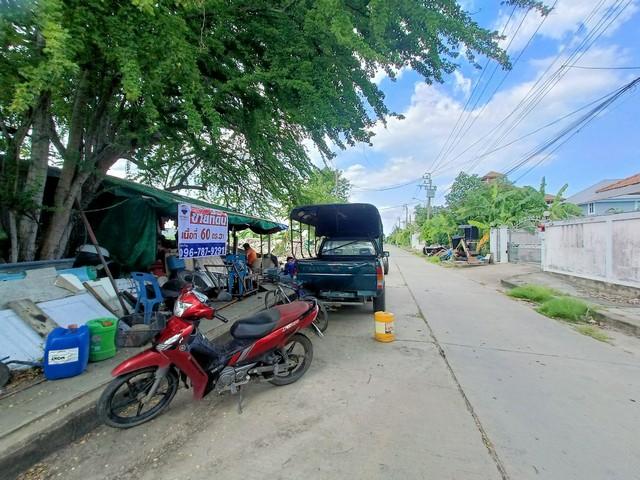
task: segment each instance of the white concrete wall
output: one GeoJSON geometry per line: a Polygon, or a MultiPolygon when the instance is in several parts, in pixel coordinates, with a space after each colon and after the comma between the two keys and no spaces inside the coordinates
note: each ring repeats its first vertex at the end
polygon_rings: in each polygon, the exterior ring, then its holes
{"type": "Polygon", "coordinates": [[[418,233],[413,233],[411,236],[411,246],[413,249],[420,250],[422,249],[422,245],[420,241],[420,234],[418,233]]]}
{"type": "Polygon", "coordinates": [[[509,235],[507,227],[501,227],[497,228],[491,228],[490,233],[490,251],[492,255],[494,263],[508,263],[509,260],[508,255],[508,241],[509,235]]]}
{"type": "Polygon", "coordinates": [[[640,211],[613,215],[589,217],[558,222],[547,223],[542,245],[542,269],[547,271],[640,288],[640,211]]]}

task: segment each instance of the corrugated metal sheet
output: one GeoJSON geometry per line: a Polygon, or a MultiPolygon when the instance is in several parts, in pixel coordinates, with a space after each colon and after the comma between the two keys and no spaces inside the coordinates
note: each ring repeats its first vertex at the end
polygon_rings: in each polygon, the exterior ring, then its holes
{"type": "MultiPolygon", "coordinates": [[[[0,359],[9,356],[11,360],[38,361],[42,360],[44,340],[11,309],[0,310],[0,359]]],[[[59,326],[66,327],[72,324],[82,325],[91,319],[107,317],[114,318],[112,314],[107,310],[91,295],[85,293],[69,297],[38,303],[38,307],[55,321],[59,326]]],[[[9,365],[14,369],[27,367],[9,365]]]]}
{"type": "MultiPolygon", "coordinates": [[[[0,336],[0,359],[8,356],[13,360],[36,361],[41,360],[43,353],[43,339],[29,326],[25,324],[13,310],[7,309],[5,310],[0,310],[0,326],[2,334],[0,336]]],[[[13,365],[10,365],[11,368],[27,368],[13,365]]]]}
{"type": "Polygon", "coordinates": [[[98,318],[114,318],[114,316],[99,303],[94,297],[86,293],[68,297],[39,303],[38,306],[41,309],[59,325],[63,327],[67,327],[72,324],[83,325],[90,320],[98,318]]]}

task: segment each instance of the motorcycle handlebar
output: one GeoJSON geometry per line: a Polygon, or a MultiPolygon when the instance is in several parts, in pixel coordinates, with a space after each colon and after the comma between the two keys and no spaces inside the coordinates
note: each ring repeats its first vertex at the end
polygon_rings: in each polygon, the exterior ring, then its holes
{"type": "Polygon", "coordinates": [[[229,321],[228,319],[221,315],[217,313],[215,313],[214,317],[219,319],[220,320],[225,323],[228,323],[229,321]]]}

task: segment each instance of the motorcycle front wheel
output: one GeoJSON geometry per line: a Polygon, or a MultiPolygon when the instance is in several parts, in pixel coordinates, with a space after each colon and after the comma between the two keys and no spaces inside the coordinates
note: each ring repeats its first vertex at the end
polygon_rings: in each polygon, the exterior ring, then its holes
{"type": "MultiPolygon", "coordinates": [[[[303,376],[310,366],[313,356],[313,346],[308,337],[300,333],[295,333],[289,340],[284,349],[289,359],[294,361],[294,366],[290,368],[286,375],[274,376],[270,381],[273,385],[280,386],[287,385],[293,383],[303,376]]],[[[282,357],[280,361],[285,361],[282,357]]]]}
{"type": "Polygon", "coordinates": [[[118,377],[111,382],[104,391],[98,401],[97,408],[98,414],[104,423],[114,428],[128,428],[136,426],[153,419],[165,410],[173,398],[178,388],[178,378],[175,370],[169,370],[162,379],[153,396],[146,402],[142,402],[151,389],[155,381],[156,366],[135,371],[118,377]]]}

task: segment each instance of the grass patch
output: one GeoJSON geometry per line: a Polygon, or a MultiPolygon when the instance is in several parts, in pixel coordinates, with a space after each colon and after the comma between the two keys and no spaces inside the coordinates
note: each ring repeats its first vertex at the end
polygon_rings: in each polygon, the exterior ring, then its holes
{"type": "Polygon", "coordinates": [[[579,325],[574,328],[579,332],[593,338],[599,341],[607,343],[612,339],[607,335],[600,329],[591,325],[579,325]]]}
{"type": "Polygon", "coordinates": [[[427,261],[428,262],[434,264],[440,264],[441,262],[441,258],[438,256],[429,256],[431,257],[426,257],[427,261]]]}
{"type": "Polygon", "coordinates": [[[585,321],[585,317],[590,310],[589,305],[582,301],[571,297],[559,297],[555,298],[551,298],[540,305],[537,309],[538,312],[549,317],[562,319],[574,323],[585,321]]]}
{"type": "Polygon", "coordinates": [[[545,302],[554,298],[554,296],[559,295],[559,293],[552,289],[541,285],[527,284],[512,289],[507,292],[508,295],[513,297],[532,301],[538,303],[545,302]]]}

